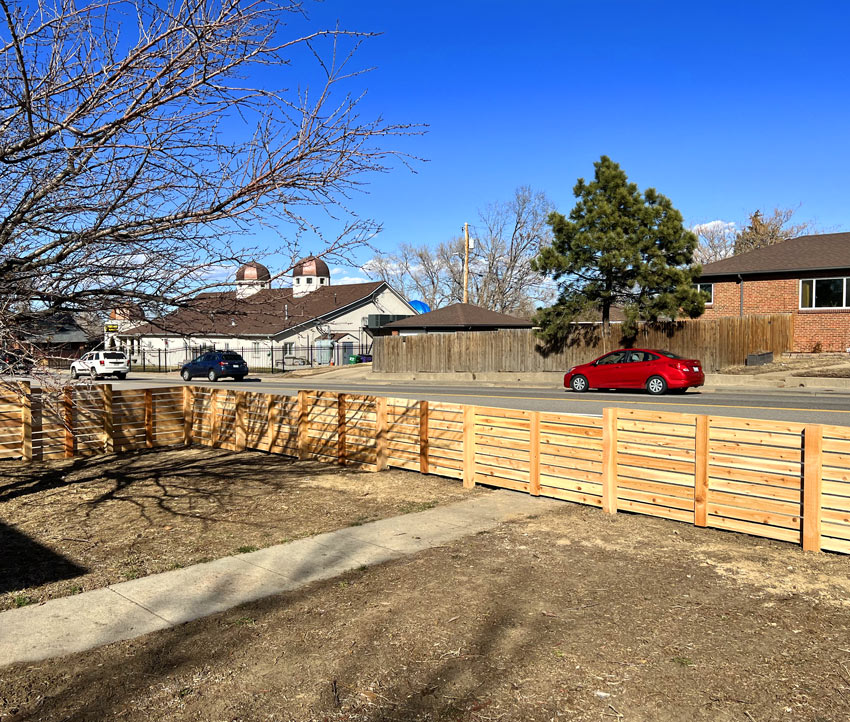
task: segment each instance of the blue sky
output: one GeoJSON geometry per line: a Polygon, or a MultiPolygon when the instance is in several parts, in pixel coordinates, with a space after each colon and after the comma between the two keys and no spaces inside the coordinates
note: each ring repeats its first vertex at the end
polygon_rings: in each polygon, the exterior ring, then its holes
{"type": "Polygon", "coordinates": [[[529,3],[484,1],[412,3],[369,0],[329,0],[308,6],[312,23],[384,33],[361,49],[359,64],[376,68],[360,82],[369,89],[363,112],[383,114],[388,121],[428,124],[428,134],[398,141],[398,149],[427,159],[413,174],[401,168],[388,175],[372,177],[368,195],[354,197],[353,208],[385,225],[375,245],[389,253],[402,242],[433,245],[456,235],[464,221],[475,222],[479,207],[510,198],[516,186],[527,184],[546,193],[564,213],[573,206],[572,188],[578,176],[591,176],[593,162],[606,153],[642,188],[653,186],[670,197],[690,224],[714,220],[741,221],[755,208],[799,206],[798,217],[830,230],[850,229],[847,174],[850,163],[848,82],[850,59],[845,47],[850,8],[843,3],[562,1],[529,3]]]}

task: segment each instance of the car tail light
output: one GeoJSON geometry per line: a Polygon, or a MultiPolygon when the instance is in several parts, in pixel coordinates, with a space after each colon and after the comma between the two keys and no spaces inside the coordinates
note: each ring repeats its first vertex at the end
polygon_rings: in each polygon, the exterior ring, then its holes
{"type": "Polygon", "coordinates": [[[227,365],[226,362],[222,361],[220,361],[219,364],[219,366],[223,367],[227,365]]]}
{"type": "Polygon", "coordinates": [[[678,370],[683,371],[688,371],[690,368],[689,364],[681,361],[676,361],[670,364],[678,370]]]}
{"type": "Polygon", "coordinates": [[[102,358],[99,362],[100,365],[105,365],[105,362],[102,358]]]}

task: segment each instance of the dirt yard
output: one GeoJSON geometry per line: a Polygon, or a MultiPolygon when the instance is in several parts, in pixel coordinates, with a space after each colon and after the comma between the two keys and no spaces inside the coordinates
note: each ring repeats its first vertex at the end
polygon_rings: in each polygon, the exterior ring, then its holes
{"type": "Polygon", "coordinates": [[[376,474],[256,452],[235,453],[212,449],[195,448],[98,457],[24,466],[17,462],[0,462],[0,610],[101,587],[109,584],[386,517],[417,511],[471,496],[459,482],[397,470],[376,474]]]}
{"type": "Polygon", "coordinates": [[[448,545],[251,604],[177,628],[62,659],[0,669],[0,721],[70,720],[343,721],[463,720],[468,722],[579,720],[643,722],[762,722],[775,721],[840,722],[850,718],[850,557],[808,553],[790,545],[627,514],[608,516],[589,508],[567,505],[532,520],[507,524],[448,545]]]}
{"type": "Polygon", "coordinates": [[[723,368],[720,373],[736,375],[759,375],[778,372],[785,372],[795,376],[819,376],[828,375],[831,370],[834,374],[836,368],[845,371],[850,371],[850,356],[829,354],[831,355],[819,355],[795,357],[779,357],[774,362],[758,366],[750,366],[742,365],[723,368]]]}

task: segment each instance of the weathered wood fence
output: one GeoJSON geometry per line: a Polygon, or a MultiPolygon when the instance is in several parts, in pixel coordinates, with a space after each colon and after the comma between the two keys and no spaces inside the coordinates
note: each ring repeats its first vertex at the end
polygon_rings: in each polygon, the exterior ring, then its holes
{"type": "Polygon", "coordinates": [[[565,371],[572,366],[592,360],[605,352],[626,346],[666,349],[690,358],[699,358],[707,371],[745,363],[747,354],[759,351],[771,351],[776,355],[791,350],[793,334],[791,313],[671,322],[643,325],[634,339],[623,339],[614,325],[610,336],[602,337],[596,325],[578,325],[569,345],[562,350],[546,354],[532,330],[504,330],[488,332],[468,332],[379,337],[373,343],[373,368],[375,372],[396,373],[497,372],[530,372],[565,371]]]}
{"type": "Polygon", "coordinates": [[[609,513],[627,511],[801,544],[806,549],[850,553],[850,427],[606,408],[603,417],[501,409],[317,391],[300,391],[295,397],[192,386],[121,392],[104,386],[69,389],[55,399],[28,392],[23,403],[8,396],[0,406],[0,458],[55,459],[115,451],[195,444],[235,450],[251,449],[379,470],[388,466],[461,479],[466,487],[479,483],[595,506],[609,513]]]}

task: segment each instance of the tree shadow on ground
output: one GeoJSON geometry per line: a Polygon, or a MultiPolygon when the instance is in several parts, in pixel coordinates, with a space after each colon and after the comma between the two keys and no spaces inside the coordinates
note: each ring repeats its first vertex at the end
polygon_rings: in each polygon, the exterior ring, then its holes
{"type": "Polygon", "coordinates": [[[0,522],[0,593],[53,582],[71,579],[85,574],[88,570],[13,528],[0,522]]]}

